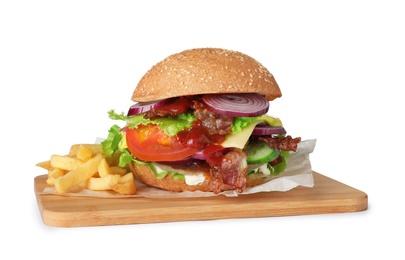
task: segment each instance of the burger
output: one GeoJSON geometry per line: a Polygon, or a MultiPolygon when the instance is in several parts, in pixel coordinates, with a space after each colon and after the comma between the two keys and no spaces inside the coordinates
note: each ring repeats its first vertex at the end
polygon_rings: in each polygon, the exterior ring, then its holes
{"type": "Polygon", "coordinates": [[[246,187],[257,186],[277,177],[286,169],[288,155],[296,150],[301,137],[294,138],[288,135],[279,118],[268,115],[270,101],[282,96],[281,91],[273,76],[263,65],[253,58],[241,52],[217,48],[196,48],[186,50],[169,56],[156,64],[141,78],[134,91],[131,100],[135,102],[126,112],[117,113],[113,110],[108,112],[110,119],[123,121],[123,125],[114,124],[110,129],[107,137],[102,143],[103,151],[110,156],[119,155],[119,166],[127,166],[134,174],[135,178],[149,186],[166,190],[179,192],[186,191],[202,191],[218,193],[227,190],[233,190],[242,194],[246,187]]]}

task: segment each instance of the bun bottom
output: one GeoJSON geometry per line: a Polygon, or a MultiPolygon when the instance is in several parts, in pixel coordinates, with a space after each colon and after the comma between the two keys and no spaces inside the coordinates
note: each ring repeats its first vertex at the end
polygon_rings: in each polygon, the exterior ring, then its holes
{"type": "MultiPolygon", "coordinates": [[[[168,175],[161,179],[157,179],[147,164],[129,163],[129,168],[134,174],[135,178],[136,178],[146,184],[146,185],[165,190],[178,192],[187,191],[203,191],[207,192],[212,191],[210,188],[209,182],[207,181],[197,185],[187,185],[184,181],[180,180],[176,180],[172,178],[168,175]]],[[[262,177],[255,175],[248,175],[247,180],[246,187],[253,187],[264,183],[269,181],[269,178],[262,177]]]]}

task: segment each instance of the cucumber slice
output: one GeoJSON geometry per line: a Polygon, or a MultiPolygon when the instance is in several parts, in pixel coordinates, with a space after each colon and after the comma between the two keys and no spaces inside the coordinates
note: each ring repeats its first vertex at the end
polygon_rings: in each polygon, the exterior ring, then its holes
{"type": "Polygon", "coordinates": [[[280,153],[279,149],[274,149],[270,148],[268,144],[266,142],[262,141],[258,141],[250,143],[249,143],[245,149],[244,149],[247,154],[247,163],[250,164],[257,164],[264,163],[272,161],[278,157],[280,153]]]}

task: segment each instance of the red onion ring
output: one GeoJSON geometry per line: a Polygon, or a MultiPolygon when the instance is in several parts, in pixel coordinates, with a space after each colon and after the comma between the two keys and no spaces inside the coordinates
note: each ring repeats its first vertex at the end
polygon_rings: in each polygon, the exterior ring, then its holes
{"type": "Polygon", "coordinates": [[[266,114],[269,108],[269,104],[268,100],[264,97],[258,94],[254,93],[244,93],[236,94],[230,93],[232,94],[211,94],[203,95],[202,99],[203,103],[207,106],[207,109],[218,114],[235,117],[251,117],[266,114]]]}
{"type": "Polygon", "coordinates": [[[259,135],[263,136],[266,135],[281,134],[285,134],[287,133],[283,126],[275,126],[275,127],[267,125],[262,124],[258,124],[254,129],[252,133],[252,135],[259,135]]]}
{"type": "Polygon", "coordinates": [[[140,102],[135,104],[130,107],[128,112],[127,115],[128,116],[140,114],[148,111],[152,109],[153,108],[158,108],[171,102],[171,100],[169,99],[162,99],[164,100],[160,100],[148,102],[140,102]]]}
{"type": "Polygon", "coordinates": [[[221,148],[215,149],[209,149],[209,150],[207,154],[207,150],[202,150],[197,152],[191,156],[193,159],[202,160],[206,160],[208,156],[212,155],[211,154],[219,152],[224,153],[229,150],[226,148],[221,148]]]}
{"type": "Polygon", "coordinates": [[[204,151],[200,151],[196,153],[191,156],[192,158],[200,160],[204,160],[206,159],[206,155],[202,152],[204,151]]]}

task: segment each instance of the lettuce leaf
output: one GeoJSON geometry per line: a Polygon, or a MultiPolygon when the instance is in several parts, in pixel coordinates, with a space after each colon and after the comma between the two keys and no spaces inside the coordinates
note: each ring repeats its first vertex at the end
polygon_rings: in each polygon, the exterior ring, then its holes
{"type": "Polygon", "coordinates": [[[166,177],[166,176],[170,174],[171,177],[175,180],[180,180],[185,181],[185,177],[183,174],[175,172],[167,171],[158,171],[156,168],[152,163],[148,163],[148,165],[151,170],[157,179],[162,179],[166,177]]]}
{"type": "Polygon", "coordinates": [[[233,124],[232,128],[233,134],[240,132],[247,126],[251,123],[255,121],[258,123],[266,123],[271,126],[282,126],[282,122],[277,118],[265,114],[265,115],[258,116],[254,117],[235,117],[233,120],[233,124]]]}
{"type": "Polygon", "coordinates": [[[153,124],[159,125],[159,129],[163,130],[166,135],[171,136],[175,135],[182,130],[187,129],[191,127],[191,123],[195,120],[193,113],[186,113],[180,114],[175,117],[170,117],[158,118],[152,119],[144,118],[144,114],[140,114],[131,116],[125,116],[123,112],[121,114],[117,114],[113,109],[108,112],[110,119],[116,120],[120,120],[124,121],[129,128],[136,128],[140,125],[153,124]]]}
{"type": "Polygon", "coordinates": [[[121,128],[117,125],[113,125],[109,130],[108,136],[101,144],[103,152],[108,156],[111,157],[113,156],[114,152],[118,150],[120,142],[121,142],[122,138],[121,132],[121,128]]]}
{"type": "Polygon", "coordinates": [[[252,122],[258,119],[258,117],[235,117],[233,120],[232,132],[235,133],[239,133],[237,132],[243,131],[241,130],[252,122]]]}
{"type": "Polygon", "coordinates": [[[122,143],[124,137],[120,127],[118,125],[114,125],[109,129],[109,133],[107,139],[104,140],[101,144],[103,152],[108,156],[111,157],[116,153],[119,153],[119,166],[121,167],[125,167],[129,162],[133,161],[137,163],[143,163],[137,160],[133,156],[125,146],[125,148],[121,147],[121,143],[122,143]]]}
{"type": "Polygon", "coordinates": [[[286,168],[287,167],[287,163],[286,159],[290,156],[290,153],[287,151],[280,150],[281,153],[282,161],[276,165],[275,166],[271,166],[269,163],[268,166],[270,168],[271,174],[272,176],[276,176],[283,172],[286,168]]]}

